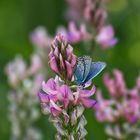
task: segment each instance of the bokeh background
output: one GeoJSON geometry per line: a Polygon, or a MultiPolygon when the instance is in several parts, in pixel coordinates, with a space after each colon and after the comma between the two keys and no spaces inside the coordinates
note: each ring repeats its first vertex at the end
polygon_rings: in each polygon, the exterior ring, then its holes
{"type": "MultiPolygon", "coordinates": [[[[4,73],[4,68],[7,62],[13,59],[16,54],[21,54],[28,62],[29,57],[33,50],[33,46],[29,39],[29,33],[38,26],[42,25],[46,27],[48,31],[53,36],[58,25],[67,25],[67,21],[65,20],[64,15],[66,9],[66,5],[65,0],[0,0],[0,140],[8,140],[10,135],[10,123],[6,117],[9,115],[7,111],[8,107],[8,103],[7,96],[9,88],[7,83],[7,79],[4,73]]],[[[138,76],[140,68],[140,0],[118,0],[112,2],[108,5],[109,17],[109,23],[112,23],[115,29],[119,42],[114,48],[102,51],[98,48],[94,50],[95,52],[93,58],[101,60],[107,62],[107,67],[105,71],[111,72],[113,68],[117,68],[123,71],[128,88],[134,85],[136,77],[138,76]]],[[[88,121],[88,125],[86,127],[88,131],[87,140],[106,140],[103,124],[99,124],[95,119],[93,110],[89,110],[85,112],[88,121]]],[[[53,128],[47,120],[47,119],[43,114],[41,119],[36,122],[36,126],[41,128],[44,136],[44,140],[53,140],[54,134],[55,132],[53,128]]],[[[102,74],[96,78],[95,83],[99,87],[103,89],[105,96],[107,93],[102,82],[102,74]]],[[[82,51],[82,46],[79,45],[76,49],[76,53],[79,55],[84,54],[82,51]]]]}

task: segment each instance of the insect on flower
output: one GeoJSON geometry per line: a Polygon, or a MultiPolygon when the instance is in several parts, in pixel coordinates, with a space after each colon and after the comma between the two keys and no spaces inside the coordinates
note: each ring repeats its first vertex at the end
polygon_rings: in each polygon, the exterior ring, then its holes
{"type": "Polygon", "coordinates": [[[90,81],[94,78],[106,67],[106,63],[102,62],[92,62],[92,60],[89,56],[85,56],[83,57],[79,57],[78,60],[74,73],[75,82],[79,85],[84,86],[85,86],[86,83],[90,81]]]}

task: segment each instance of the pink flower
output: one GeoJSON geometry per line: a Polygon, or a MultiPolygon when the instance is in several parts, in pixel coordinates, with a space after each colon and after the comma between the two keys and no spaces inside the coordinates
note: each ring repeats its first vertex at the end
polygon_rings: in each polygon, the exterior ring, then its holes
{"type": "Polygon", "coordinates": [[[96,32],[99,33],[99,32],[103,27],[107,18],[107,13],[106,9],[102,8],[101,8],[97,9],[97,10],[95,14],[94,20],[96,29],[96,32]]]}
{"type": "Polygon", "coordinates": [[[57,35],[52,44],[51,51],[49,54],[49,63],[52,70],[62,78],[62,80],[64,79],[71,80],[71,79],[73,75],[73,70],[77,60],[76,61],[76,57],[73,53],[73,49],[72,46],[69,45],[63,36],[59,34],[60,35],[57,35]]]}
{"type": "Polygon", "coordinates": [[[68,4],[69,5],[68,10],[66,14],[66,17],[67,19],[77,21],[81,19],[83,15],[83,10],[85,7],[86,1],[84,0],[66,0],[68,4]]]}
{"type": "Polygon", "coordinates": [[[91,90],[84,90],[80,88],[79,87],[75,93],[74,92],[75,97],[75,101],[74,99],[75,104],[77,104],[81,103],[87,108],[93,108],[96,103],[96,101],[92,99],[89,98],[94,94],[96,90],[95,86],[93,86],[91,90]]]}
{"type": "Polygon", "coordinates": [[[97,2],[99,1],[89,0],[87,2],[86,0],[86,5],[84,11],[84,18],[89,22],[94,23],[96,31],[97,32],[101,29],[104,24],[107,17],[107,13],[106,9],[102,7],[103,3],[101,1],[97,2]]]}
{"type": "Polygon", "coordinates": [[[116,119],[115,115],[117,115],[115,111],[112,109],[112,105],[115,105],[115,102],[112,100],[105,100],[102,96],[100,91],[97,91],[97,95],[96,93],[97,97],[97,103],[95,107],[96,107],[96,117],[98,121],[103,122],[107,122],[105,121],[110,122],[114,122],[116,119]]]}
{"type": "Polygon", "coordinates": [[[74,44],[72,43],[77,43],[82,41],[86,41],[91,39],[91,35],[87,32],[86,27],[84,24],[81,24],[80,29],[77,28],[74,22],[70,22],[69,25],[68,30],[67,30],[63,27],[58,28],[57,33],[61,33],[63,36],[64,34],[64,37],[69,41],[67,42],[74,44]]]}
{"type": "Polygon", "coordinates": [[[60,107],[52,100],[50,100],[50,112],[51,112],[53,116],[58,116],[62,111],[61,107],[60,107]]]}
{"type": "Polygon", "coordinates": [[[127,92],[127,96],[126,94],[125,98],[123,102],[124,110],[124,115],[126,119],[127,119],[129,123],[134,124],[138,121],[140,114],[140,99],[139,92],[137,88],[133,88],[135,89],[129,90],[127,92]]]}
{"type": "Polygon", "coordinates": [[[33,79],[32,86],[31,87],[30,94],[35,95],[37,95],[41,87],[42,81],[44,80],[44,76],[43,75],[39,73],[40,74],[36,74],[33,79]]]}
{"type": "Polygon", "coordinates": [[[70,90],[69,86],[65,85],[60,85],[60,83],[54,79],[52,78],[48,80],[47,83],[43,82],[42,85],[41,91],[40,91],[38,95],[39,95],[39,98],[42,105],[43,103],[42,109],[43,107],[44,112],[49,113],[50,113],[54,116],[56,116],[60,114],[65,108],[66,110],[70,102],[73,102],[73,95],[71,89],[70,90]]]}
{"type": "Polygon", "coordinates": [[[39,71],[42,65],[41,61],[38,55],[34,54],[33,54],[31,58],[31,63],[29,67],[30,68],[28,68],[26,63],[22,57],[20,56],[16,56],[16,58],[14,60],[7,64],[6,68],[5,69],[6,74],[8,75],[8,79],[11,85],[13,86],[17,86],[19,83],[20,82],[26,78],[27,77],[34,75],[36,75],[39,71]]]}
{"type": "Polygon", "coordinates": [[[111,123],[115,121],[116,122],[122,119],[127,123],[132,125],[137,123],[136,122],[140,119],[140,97],[139,92],[138,79],[136,82],[136,86],[132,89],[127,89],[125,83],[122,72],[118,70],[113,70],[114,78],[111,79],[108,73],[104,75],[104,81],[107,88],[109,92],[110,96],[110,98],[106,100],[101,96],[101,92],[98,91],[97,96],[97,102],[98,102],[96,106],[96,114],[97,120],[101,121],[102,122],[106,121],[111,123]]]}
{"type": "Polygon", "coordinates": [[[51,100],[55,101],[55,102],[58,100],[57,97],[58,90],[57,92],[58,86],[59,85],[57,85],[55,80],[52,78],[50,79],[49,79],[47,83],[43,82],[42,85],[42,91],[46,93],[47,93],[48,99],[51,100]]]}
{"type": "Polygon", "coordinates": [[[31,60],[31,64],[29,68],[28,69],[27,74],[30,75],[31,75],[38,72],[41,68],[42,66],[41,58],[36,54],[33,54],[31,60]]]}
{"type": "Polygon", "coordinates": [[[52,39],[48,34],[45,28],[43,27],[39,27],[37,28],[31,33],[30,38],[34,45],[40,48],[45,48],[50,46],[52,41],[52,39]]]}
{"type": "Polygon", "coordinates": [[[56,81],[52,78],[48,80],[47,83],[44,82],[43,81],[41,90],[38,95],[41,103],[42,105],[42,106],[44,113],[50,113],[54,116],[56,116],[60,114],[61,110],[62,110],[60,106],[57,105],[58,98],[57,97],[59,86],[56,81]]]}
{"type": "Polygon", "coordinates": [[[106,48],[112,47],[118,42],[117,38],[114,37],[114,31],[112,26],[110,25],[103,27],[102,28],[99,32],[96,38],[97,43],[99,43],[102,47],[104,49],[108,49],[106,48]]]}
{"type": "Polygon", "coordinates": [[[59,88],[59,92],[57,98],[58,96],[58,99],[64,103],[64,108],[67,108],[69,104],[70,100],[72,102],[74,100],[72,92],[68,86],[67,85],[63,85],[59,88]]]}
{"type": "Polygon", "coordinates": [[[129,99],[131,100],[128,99],[124,102],[125,106],[124,111],[124,115],[129,122],[133,124],[137,122],[138,118],[139,118],[140,113],[139,109],[140,111],[140,105],[138,100],[136,99],[129,99]]]}
{"type": "Polygon", "coordinates": [[[58,100],[57,97],[57,92],[58,94],[57,90],[58,86],[57,88],[58,85],[57,85],[55,80],[52,78],[48,80],[47,83],[43,82],[42,85],[41,90],[38,95],[39,95],[40,102],[43,103],[49,103],[50,101],[51,100],[55,102],[58,100]]]}
{"type": "Polygon", "coordinates": [[[25,62],[21,56],[17,56],[13,61],[7,64],[5,71],[8,77],[9,83],[13,86],[17,86],[21,80],[22,80],[26,77],[27,71],[27,66],[25,62]]]}
{"type": "Polygon", "coordinates": [[[126,86],[124,81],[123,74],[120,72],[122,71],[116,70],[113,71],[114,76],[114,80],[112,77],[112,80],[107,72],[104,76],[104,82],[109,92],[112,97],[119,97],[125,94],[126,94],[126,89],[127,91],[126,86]]]}
{"type": "Polygon", "coordinates": [[[41,90],[38,95],[43,109],[44,113],[51,114],[54,116],[56,116],[60,114],[60,113],[64,113],[64,115],[66,115],[67,109],[70,108],[72,107],[70,106],[81,105],[82,105],[86,107],[87,108],[93,108],[96,102],[95,100],[89,98],[95,93],[96,88],[95,87],[94,85],[91,90],[82,89],[81,87],[76,87],[76,92],[73,92],[71,88],[67,85],[59,82],[51,78],[45,83],[44,81],[42,84],[41,90]]]}

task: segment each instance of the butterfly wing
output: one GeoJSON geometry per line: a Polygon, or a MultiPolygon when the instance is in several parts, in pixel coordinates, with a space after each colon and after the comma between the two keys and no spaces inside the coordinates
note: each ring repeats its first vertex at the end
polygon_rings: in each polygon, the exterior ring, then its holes
{"type": "Polygon", "coordinates": [[[84,63],[83,62],[79,57],[78,60],[74,73],[74,77],[75,81],[77,84],[81,84],[83,80],[84,72],[84,63]]]}
{"type": "Polygon", "coordinates": [[[89,74],[92,62],[92,59],[88,56],[84,56],[83,59],[84,66],[84,70],[83,81],[81,82],[84,82],[88,75],[89,74]]]}
{"type": "Polygon", "coordinates": [[[80,85],[82,84],[88,75],[90,70],[91,65],[91,61],[92,61],[90,57],[86,56],[82,57],[80,57],[78,58],[78,62],[76,66],[74,74],[75,80],[76,83],[80,85]]]}
{"type": "Polygon", "coordinates": [[[90,69],[90,71],[87,77],[84,82],[85,83],[91,80],[97,76],[106,66],[106,63],[102,62],[92,62],[90,69]]]}

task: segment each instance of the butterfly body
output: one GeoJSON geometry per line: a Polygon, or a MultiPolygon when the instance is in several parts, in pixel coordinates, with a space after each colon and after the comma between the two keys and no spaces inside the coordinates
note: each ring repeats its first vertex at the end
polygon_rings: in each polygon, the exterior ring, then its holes
{"type": "Polygon", "coordinates": [[[78,85],[83,86],[88,82],[92,80],[94,78],[105,68],[106,64],[107,63],[101,62],[92,62],[92,60],[89,56],[85,56],[83,57],[79,57],[78,60],[74,73],[74,77],[75,81],[78,85]]]}

